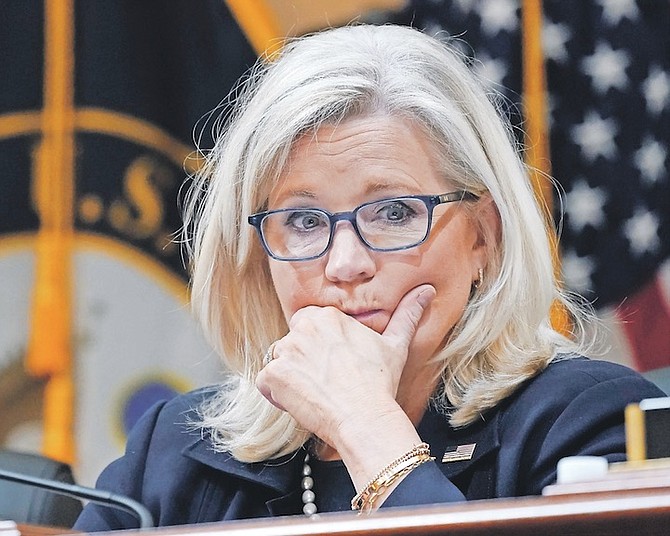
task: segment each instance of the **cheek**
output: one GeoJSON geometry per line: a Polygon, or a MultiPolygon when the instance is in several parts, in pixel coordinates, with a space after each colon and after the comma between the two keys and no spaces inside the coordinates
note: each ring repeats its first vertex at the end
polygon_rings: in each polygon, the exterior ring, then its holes
{"type": "Polygon", "coordinates": [[[470,257],[467,252],[466,248],[443,248],[435,247],[424,257],[424,261],[430,259],[427,264],[423,264],[421,272],[430,275],[423,281],[433,285],[436,290],[436,296],[431,305],[422,318],[415,337],[416,344],[422,347],[422,351],[432,355],[441,347],[443,342],[463,314],[469,300],[471,291],[471,276],[470,257]],[[439,255],[433,255],[436,251],[447,252],[439,255]]]}
{"type": "Polygon", "coordinates": [[[423,316],[416,333],[415,340],[416,345],[424,352],[432,355],[440,349],[445,339],[462,316],[468,302],[470,293],[469,278],[467,282],[463,281],[453,282],[447,286],[434,281],[437,293],[430,307],[423,316]]]}
{"type": "Polygon", "coordinates": [[[443,338],[458,321],[462,315],[468,302],[470,292],[468,287],[467,289],[463,288],[458,289],[450,288],[446,291],[438,288],[436,297],[433,301],[424,322],[437,330],[443,338]]]}
{"type": "Polygon", "coordinates": [[[304,265],[297,269],[290,263],[270,260],[270,271],[275,291],[283,311],[287,323],[295,312],[305,306],[314,303],[314,298],[312,289],[313,285],[313,277],[307,272],[311,272],[304,265]]]}

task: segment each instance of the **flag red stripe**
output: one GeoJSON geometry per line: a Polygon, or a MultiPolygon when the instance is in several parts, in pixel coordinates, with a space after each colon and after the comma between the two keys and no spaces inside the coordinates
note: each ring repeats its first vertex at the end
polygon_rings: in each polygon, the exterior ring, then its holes
{"type": "Polygon", "coordinates": [[[640,291],[624,302],[617,310],[617,315],[622,323],[623,330],[627,337],[633,354],[633,360],[637,369],[643,372],[659,368],[670,366],[670,306],[664,294],[660,280],[656,277],[640,291]]]}

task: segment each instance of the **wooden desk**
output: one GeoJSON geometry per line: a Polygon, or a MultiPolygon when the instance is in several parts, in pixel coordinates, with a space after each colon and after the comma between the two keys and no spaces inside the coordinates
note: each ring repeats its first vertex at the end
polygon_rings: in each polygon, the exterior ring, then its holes
{"type": "MultiPolygon", "coordinates": [[[[310,536],[322,535],[353,536],[371,535],[375,536],[434,535],[464,536],[487,535],[504,536],[603,535],[668,536],[670,532],[670,487],[662,489],[613,491],[601,493],[477,501],[467,503],[382,511],[370,516],[361,516],[351,513],[322,514],[317,520],[299,517],[241,521],[156,529],[157,534],[164,536],[310,536]]],[[[126,531],[125,536],[138,535],[140,531],[126,531]]]]}
{"type": "MultiPolygon", "coordinates": [[[[660,489],[624,490],[583,494],[504,499],[405,509],[382,510],[370,516],[359,516],[351,512],[323,514],[316,519],[308,519],[301,516],[240,521],[150,529],[152,536],[332,536],[432,536],[437,535],[460,536],[551,536],[566,535],[583,536],[604,535],[667,536],[670,532],[670,487],[660,489]]],[[[46,533],[29,526],[19,526],[22,536],[41,536],[68,533],[51,529],[46,533]]],[[[146,536],[146,532],[131,530],[116,533],[125,536],[146,536]]]]}
{"type": "Polygon", "coordinates": [[[54,536],[64,534],[67,530],[60,528],[43,526],[22,524],[21,523],[17,524],[16,523],[7,521],[1,523],[5,523],[5,531],[2,530],[2,526],[0,524],[0,536],[9,536],[13,535],[18,536],[28,535],[31,536],[54,536]]]}

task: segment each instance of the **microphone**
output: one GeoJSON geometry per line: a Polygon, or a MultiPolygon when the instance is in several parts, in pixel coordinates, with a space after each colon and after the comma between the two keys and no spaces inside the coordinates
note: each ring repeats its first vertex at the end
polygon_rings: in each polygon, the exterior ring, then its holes
{"type": "Polygon", "coordinates": [[[106,491],[53,480],[44,479],[0,469],[0,479],[22,484],[26,484],[79,499],[87,500],[98,504],[118,509],[135,516],[139,521],[139,529],[155,527],[151,513],[140,503],[128,497],[106,491]]]}

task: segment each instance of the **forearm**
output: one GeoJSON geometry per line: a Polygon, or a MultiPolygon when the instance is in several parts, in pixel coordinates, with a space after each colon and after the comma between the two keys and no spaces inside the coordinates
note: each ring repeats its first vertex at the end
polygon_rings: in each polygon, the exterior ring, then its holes
{"type": "Polygon", "coordinates": [[[396,405],[376,414],[372,419],[359,418],[340,427],[337,441],[338,451],[348,470],[357,492],[361,494],[358,506],[365,510],[373,510],[378,508],[388,500],[392,506],[449,502],[464,500],[463,495],[440,471],[432,460],[419,445],[424,443],[413,424],[401,408],[396,405]],[[420,471],[419,487],[412,484],[405,486],[404,481],[412,482],[417,480],[413,473],[420,471]],[[371,491],[374,500],[367,501],[371,491]]]}

